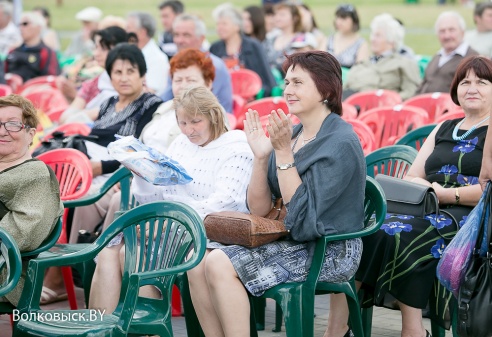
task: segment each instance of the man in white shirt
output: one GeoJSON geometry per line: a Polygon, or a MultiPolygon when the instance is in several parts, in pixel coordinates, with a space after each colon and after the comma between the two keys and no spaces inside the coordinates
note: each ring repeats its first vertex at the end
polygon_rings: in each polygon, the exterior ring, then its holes
{"type": "Polygon", "coordinates": [[[441,48],[438,52],[431,60],[426,68],[423,81],[417,91],[417,94],[437,92],[449,92],[452,80],[459,64],[465,57],[479,54],[475,50],[471,48],[464,38],[466,26],[464,19],[459,13],[452,11],[445,11],[440,14],[437,19],[435,25],[435,30],[441,46],[441,48]]]}
{"type": "Polygon", "coordinates": [[[12,48],[16,47],[22,43],[22,38],[19,30],[12,20],[13,12],[13,7],[11,3],[4,1],[0,1],[0,55],[6,56],[12,48]]]}
{"type": "Polygon", "coordinates": [[[146,86],[157,95],[161,95],[167,87],[170,67],[168,57],[161,50],[153,39],[156,31],[156,23],[154,19],[149,13],[141,12],[132,12],[127,15],[127,22],[126,31],[129,33],[134,33],[138,39],[138,46],[142,51],[147,65],[146,86]]]}
{"type": "Polygon", "coordinates": [[[466,32],[465,39],[471,46],[473,49],[477,50],[479,54],[484,56],[490,58],[492,57],[492,1],[486,1],[488,2],[477,3],[474,10],[474,21],[477,29],[471,30],[466,32]]]}

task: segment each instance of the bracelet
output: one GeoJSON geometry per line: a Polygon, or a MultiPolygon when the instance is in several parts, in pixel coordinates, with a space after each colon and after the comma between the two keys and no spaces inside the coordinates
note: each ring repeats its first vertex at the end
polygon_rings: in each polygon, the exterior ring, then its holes
{"type": "Polygon", "coordinates": [[[287,169],[295,167],[295,162],[291,162],[293,163],[281,164],[280,164],[276,166],[278,170],[287,170],[287,169]]]}
{"type": "Polygon", "coordinates": [[[459,204],[460,203],[460,199],[459,188],[455,188],[455,204],[459,204]]]}

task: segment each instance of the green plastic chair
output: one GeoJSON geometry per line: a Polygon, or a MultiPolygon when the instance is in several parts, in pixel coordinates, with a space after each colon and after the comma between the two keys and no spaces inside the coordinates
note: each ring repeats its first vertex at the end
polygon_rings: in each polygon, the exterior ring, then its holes
{"type": "MultiPolygon", "coordinates": [[[[120,183],[121,191],[120,211],[127,211],[130,207],[130,181],[132,176],[131,171],[124,167],[121,167],[111,175],[109,179],[95,192],[78,199],[66,201],[63,202],[65,208],[72,208],[89,205],[93,204],[103,197],[110,189],[118,183],[120,183]]],[[[95,269],[95,263],[91,260],[83,262],[74,266],[81,276],[84,290],[85,303],[88,304],[92,279],[95,269]]],[[[66,253],[64,245],[58,244],[56,246],[56,253],[61,254],[66,253]]],[[[80,250],[85,248],[87,244],[80,244],[79,249],[80,250]]],[[[70,252],[74,252],[77,246],[68,248],[70,252]]]]}
{"type": "MultiPolygon", "coordinates": [[[[372,177],[367,177],[366,183],[364,204],[365,208],[364,223],[364,229],[354,233],[324,236],[317,240],[313,261],[306,281],[302,283],[288,283],[279,285],[266,291],[262,298],[273,298],[280,306],[284,315],[287,337],[314,337],[314,300],[315,294],[337,293],[345,293],[349,304],[350,314],[350,325],[355,335],[363,337],[363,332],[360,307],[355,286],[355,282],[353,278],[349,281],[341,283],[318,282],[323,262],[327,244],[331,242],[361,237],[372,234],[382,225],[386,215],[386,202],[384,193],[378,183],[372,177]]],[[[257,336],[256,331],[252,331],[252,336],[257,336]]]]}
{"type": "Polygon", "coordinates": [[[0,285],[0,297],[4,296],[14,289],[20,279],[22,268],[21,254],[15,241],[9,233],[2,228],[0,228],[0,271],[3,276],[2,282],[0,285]]]}
{"type": "Polygon", "coordinates": [[[129,334],[146,335],[172,336],[171,315],[171,292],[176,275],[195,267],[203,258],[206,247],[206,239],[202,220],[192,208],[182,203],[165,201],[160,201],[139,206],[121,215],[108,227],[94,243],[75,253],[62,256],[47,257],[35,259],[30,262],[25,288],[18,307],[22,315],[51,314],[52,320],[20,320],[15,327],[14,336],[125,336],[129,334]],[[70,265],[94,258],[116,235],[123,231],[125,238],[125,261],[119,303],[114,312],[94,321],[80,321],[63,320],[64,316],[89,317],[90,310],[39,310],[39,303],[45,271],[48,267],[70,265]],[[138,296],[139,287],[150,285],[157,287],[162,295],[162,299],[154,299],[138,296]],[[163,233],[154,237],[137,236],[137,227],[148,227],[150,233],[163,233]]]}
{"type": "Polygon", "coordinates": [[[412,147],[419,151],[426,139],[432,131],[436,126],[436,124],[429,124],[416,129],[412,130],[407,133],[394,144],[397,145],[407,145],[412,147]]]}
{"type": "Polygon", "coordinates": [[[417,155],[418,151],[408,145],[393,145],[391,146],[383,147],[367,155],[366,158],[367,176],[374,177],[380,173],[395,177],[403,178],[417,155]]]}

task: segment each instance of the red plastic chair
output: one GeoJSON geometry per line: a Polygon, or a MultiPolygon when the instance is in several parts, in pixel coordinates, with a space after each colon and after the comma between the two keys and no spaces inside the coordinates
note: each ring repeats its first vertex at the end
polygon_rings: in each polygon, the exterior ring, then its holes
{"type": "Polygon", "coordinates": [[[429,93],[417,95],[404,101],[402,104],[406,106],[414,106],[422,108],[428,112],[429,118],[429,123],[433,123],[442,115],[446,113],[453,112],[457,107],[454,102],[453,102],[449,93],[435,92],[433,93],[429,93]]]}
{"type": "Polygon", "coordinates": [[[23,85],[23,80],[21,76],[13,73],[6,73],[5,76],[6,83],[10,86],[14,93],[17,93],[19,88],[23,85]]]}
{"type": "Polygon", "coordinates": [[[31,79],[27,81],[21,86],[16,91],[22,95],[23,91],[27,91],[27,90],[37,86],[50,87],[56,89],[57,89],[56,80],[56,76],[50,75],[46,75],[48,76],[41,76],[31,79]]]}
{"type": "Polygon", "coordinates": [[[390,106],[374,108],[367,111],[360,115],[358,119],[366,124],[374,132],[376,144],[376,149],[393,144],[400,138],[409,131],[420,127],[426,124],[428,120],[428,115],[426,111],[417,107],[398,105],[394,107],[390,106]]]}
{"type": "Polygon", "coordinates": [[[372,130],[364,123],[356,119],[351,119],[346,121],[351,124],[355,132],[359,137],[362,147],[364,155],[366,155],[376,150],[376,143],[374,135],[372,130]]]}
{"type": "Polygon", "coordinates": [[[0,84],[0,96],[7,96],[13,93],[13,92],[12,88],[8,85],[4,84],[0,84]]]}
{"type": "Polygon", "coordinates": [[[66,99],[61,92],[57,89],[52,88],[48,87],[39,87],[27,92],[20,94],[31,101],[37,109],[41,110],[49,116],[51,113],[52,115],[56,112],[61,114],[60,110],[65,110],[69,105],[66,99]]]}
{"type": "Polygon", "coordinates": [[[81,123],[67,123],[69,124],[64,124],[59,126],[52,130],[44,136],[43,141],[47,140],[51,138],[52,138],[52,134],[55,132],[63,132],[65,136],[75,135],[77,134],[87,136],[91,133],[91,129],[88,125],[81,123]]]}
{"type": "MultiPolygon", "coordinates": [[[[236,115],[238,127],[242,129],[244,118],[245,120],[245,114],[249,109],[256,110],[259,114],[260,117],[267,115],[273,110],[282,109],[287,114],[289,110],[287,103],[284,98],[280,97],[268,97],[248,102],[243,108],[240,114],[236,115]]],[[[294,124],[299,124],[299,121],[294,115],[296,123],[294,124]]]]}
{"type": "Polygon", "coordinates": [[[343,102],[342,103],[342,112],[343,110],[342,119],[343,119],[347,121],[352,119],[356,119],[358,116],[358,112],[356,108],[356,107],[349,103],[343,102]]]}
{"type": "MultiPolygon", "coordinates": [[[[45,163],[52,168],[59,182],[60,188],[60,197],[62,201],[78,199],[87,193],[92,183],[92,168],[89,159],[81,152],[74,149],[57,149],[40,154],[37,158],[45,163]]],[[[71,267],[61,267],[70,306],[72,310],[77,309],[77,305],[72,274],[71,267]]],[[[63,228],[58,243],[63,244],[68,243],[66,228],[68,209],[65,209],[63,217],[63,228]]]]}
{"type": "Polygon", "coordinates": [[[452,112],[448,112],[443,114],[437,118],[436,123],[440,123],[444,121],[449,120],[460,118],[464,118],[465,116],[463,110],[459,107],[458,106],[456,110],[452,112]]]}
{"type": "Polygon", "coordinates": [[[256,95],[262,88],[262,81],[259,75],[255,72],[251,70],[247,69],[237,69],[239,70],[230,71],[232,86],[233,94],[238,95],[243,98],[247,101],[253,100],[256,95]]]}
{"type": "Polygon", "coordinates": [[[384,106],[393,106],[401,103],[402,99],[398,93],[390,90],[378,89],[379,90],[366,91],[353,94],[346,98],[343,102],[359,107],[359,116],[366,111],[373,108],[384,106]]]}

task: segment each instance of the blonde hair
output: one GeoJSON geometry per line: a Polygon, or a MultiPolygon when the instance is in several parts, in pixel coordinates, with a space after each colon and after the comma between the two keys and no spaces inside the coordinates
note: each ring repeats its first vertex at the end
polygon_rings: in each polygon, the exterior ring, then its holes
{"type": "Polygon", "coordinates": [[[19,95],[11,94],[11,95],[0,97],[0,108],[9,107],[19,107],[22,111],[22,120],[23,124],[35,129],[39,123],[38,113],[36,109],[31,101],[19,95]]]}
{"type": "Polygon", "coordinates": [[[180,95],[173,100],[175,112],[179,108],[183,109],[187,115],[195,117],[200,114],[206,117],[209,121],[211,125],[211,141],[212,141],[218,138],[227,131],[225,123],[223,108],[222,107],[213,93],[208,89],[203,86],[196,86],[187,88],[181,91],[180,95]]]}

